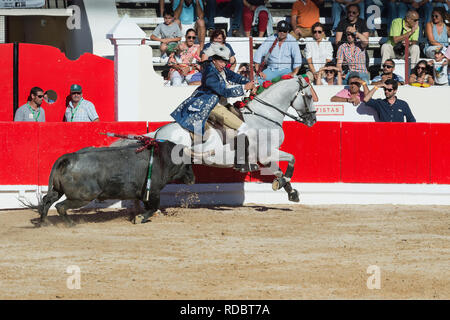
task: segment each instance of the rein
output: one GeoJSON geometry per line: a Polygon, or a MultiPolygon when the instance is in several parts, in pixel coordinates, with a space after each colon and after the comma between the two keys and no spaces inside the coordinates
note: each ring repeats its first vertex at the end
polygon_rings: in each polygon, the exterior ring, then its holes
{"type": "MultiPolygon", "coordinates": [[[[304,124],[306,120],[306,116],[302,115],[300,115],[297,117],[287,112],[281,110],[275,106],[257,97],[254,97],[253,101],[254,100],[273,109],[274,109],[285,116],[287,116],[297,122],[302,123],[304,124]]],[[[290,106],[291,106],[298,96],[299,93],[301,93],[303,99],[307,110],[305,113],[307,115],[314,114],[318,111],[310,111],[308,110],[304,91],[302,91],[310,85],[308,83],[308,86],[304,87],[300,84],[300,88],[295,95],[290,104],[290,106]]],[[[282,127],[282,125],[275,121],[255,112],[247,105],[246,108],[251,112],[246,114],[253,114],[257,116],[261,117],[271,122],[275,123],[279,126],[282,127]]]]}

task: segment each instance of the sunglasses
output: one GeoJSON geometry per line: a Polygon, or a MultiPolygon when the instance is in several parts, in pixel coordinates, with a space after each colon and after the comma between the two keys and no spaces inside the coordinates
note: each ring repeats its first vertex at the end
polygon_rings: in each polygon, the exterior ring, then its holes
{"type": "Polygon", "coordinates": [[[394,67],[391,65],[383,65],[383,68],[388,68],[389,69],[394,67]]]}
{"type": "Polygon", "coordinates": [[[384,88],[384,92],[385,91],[391,92],[395,90],[394,89],[384,88]]]}
{"type": "Polygon", "coordinates": [[[412,21],[416,22],[420,20],[418,18],[416,19],[412,19],[412,21]]]}
{"type": "Polygon", "coordinates": [[[417,69],[418,70],[422,70],[426,68],[424,67],[418,66],[417,69]]]}
{"type": "Polygon", "coordinates": [[[437,15],[432,15],[433,18],[439,18],[441,16],[437,15]]]}
{"type": "Polygon", "coordinates": [[[39,98],[43,98],[45,96],[43,95],[35,95],[39,98]]]}
{"type": "Polygon", "coordinates": [[[354,34],[352,33],[346,33],[347,36],[351,36],[354,37],[354,34]]]}
{"type": "Polygon", "coordinates": [[[314,35],[315,33],[322,34],[322,31],[320,30],[315,30],[313,31],[314,35]]]}
{"type": "Polygon", "coordinates": [[[194,39],[195,41],[196,37],[197,36],[189,36],[185,38],[190,39],[194,39]]]}
{"type": "Polygon", "coordinates": [[[325,73],[330,73],[334,74],[336,72],[332,70],[326,70],[325,73]]]}
{"type": "Polygon", "coordinates": [[[362,85],[358,82],[351,82],[350,85],[355,85],[359,87],[360,86],[362,85]]]}
{"type": "Polygon", "coordinates": [[[81,92],[73,92],[70,94],[75,95],[81,95],[81,92]]]}
{"type": "Polygon", "coordinates": [[[359,12],[355,11],[348,11],[348,14],[359,14],[359,12]]]}

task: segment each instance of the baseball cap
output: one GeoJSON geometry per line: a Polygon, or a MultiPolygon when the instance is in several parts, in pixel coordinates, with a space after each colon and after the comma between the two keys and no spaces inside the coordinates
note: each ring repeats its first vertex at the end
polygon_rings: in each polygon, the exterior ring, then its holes
{"type": "Polygon", "coordinates": [[[277,30],[283,32],[288,32],[290,28],[290,26],[288,22],[284,20],[280,21],[279,21],[277,25],[277,30]]]}
{"type": "Polygon", "coordinates": [[[82,92],[82,87],[80,85],[76,84],[72,84],[70,88],[70,92],[72,93],[73,92],[82,92]]]}

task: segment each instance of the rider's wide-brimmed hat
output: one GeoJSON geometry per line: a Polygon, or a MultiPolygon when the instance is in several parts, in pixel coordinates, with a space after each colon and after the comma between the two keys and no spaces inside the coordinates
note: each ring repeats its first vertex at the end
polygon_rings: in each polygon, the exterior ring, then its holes
{"type": "Polygon", "coordinates": [[[226,61],[229,61],[231,52],[230,51],[224,44],[214,42],[203,52],[209,57],[214,57],[214,56],[226,61]]]}

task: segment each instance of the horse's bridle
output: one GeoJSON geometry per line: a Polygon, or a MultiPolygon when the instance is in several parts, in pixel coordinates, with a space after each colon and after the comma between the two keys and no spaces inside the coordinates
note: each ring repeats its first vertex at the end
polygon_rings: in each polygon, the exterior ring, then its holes
{"type": "MultiPolygon", "coordinates": [[[[255,96],[253,100],[254,100],[262,104],[270,107],[274,109],[285,116],[287,116],[296,121],[303,124],[306,122],[308,117],[317,112],[315,111],[310,111],[306,99],[304,89],[308,88],[310,85],[308,82],[306,86],[301,85],[303,84],[299,80],[300,87],[299,89],[290,103],[291,108],[297,98],[299,94],[301,94],[306,108],[306,112],[304,114],[297,117],[287,112],[283,111],[279,109],[275,106],[255,96]]],[[[282,126],[275,121],[257,113],[250,109],[248,105],[246,107],[250,112],[252,114],[259,116],[277,124],[277,125],[282,126]]]]}

